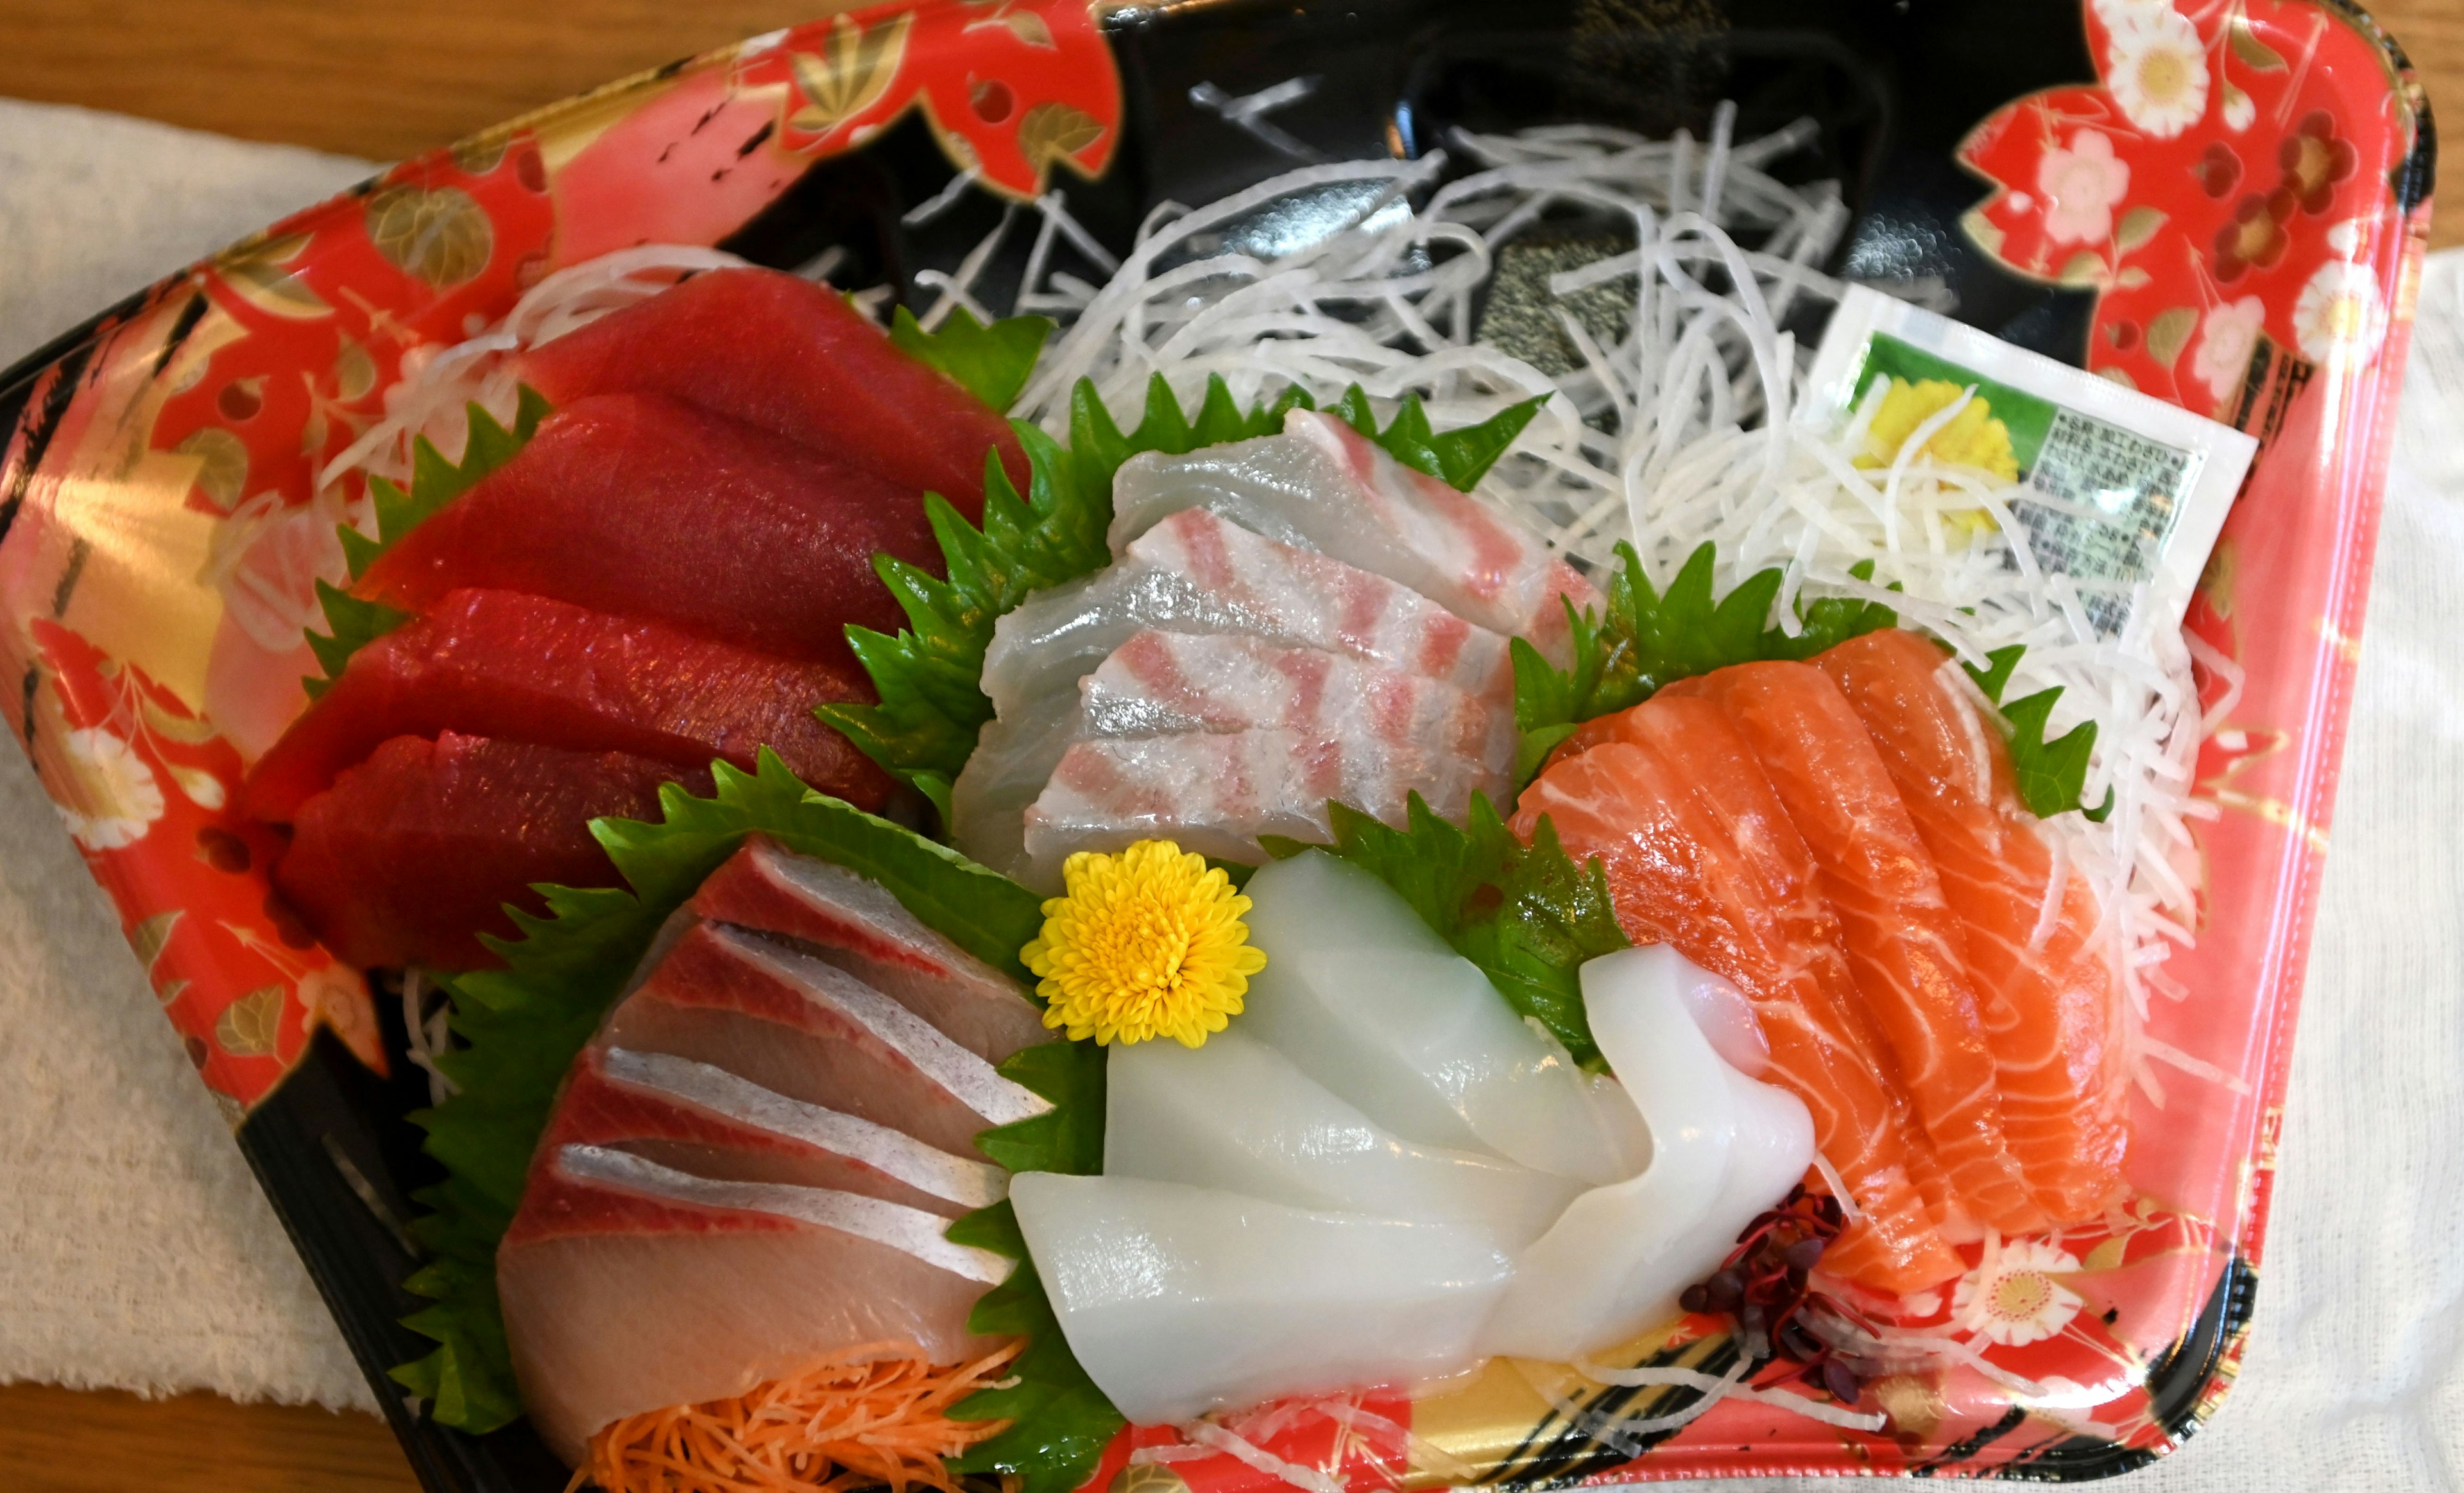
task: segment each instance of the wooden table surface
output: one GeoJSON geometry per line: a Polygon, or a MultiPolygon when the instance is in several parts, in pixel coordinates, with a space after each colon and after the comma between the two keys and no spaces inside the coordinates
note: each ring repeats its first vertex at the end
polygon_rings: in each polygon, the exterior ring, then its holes
{"type": "MultiPolygon", "coordinates": [[[[255,140],[297,144],[381,160],[407,155],[605,80],[839,8],[826,0],[8,0],[0,6],[0,95],[94,106],[255,140]]],[[[374,1417],[291,1407],[243,1406],[202,1393],[150,1403],[126,1394],[22,1385],[0,1387],[0,1465],[11,1493],[405,1493],[417,1486],[387,1430],[374,1417]]],[[[2409,51],[2441,118],[2464,122],[2464,0],[2363,0],[2409,51]]],[[[2464,212],[2438,223],[2436,244],[2464,243],[2464,212]]]]}

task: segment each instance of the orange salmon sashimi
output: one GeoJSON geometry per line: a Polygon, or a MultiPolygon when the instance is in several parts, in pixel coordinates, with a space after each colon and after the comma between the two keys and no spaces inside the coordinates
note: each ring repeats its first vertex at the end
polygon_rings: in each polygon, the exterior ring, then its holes
{"type": "Polygon", "coordinates": [[[1835,647],[1813,660],[1836,682],[1865,724],[1938,869],[1945,897],[1964,931],[1968,969],[1997,1068],[2005,1131],[2038,1205],[2057,1226],[2097,1217],[2126,1192],[2123,1170],[2127,1143],[2120,991],[2100,930],[2099,902],[2084,879],[2069,876],[2049,917],[2047,894],[2057,869],[2051,851],[2017,797],[2008,746],[1969,698],[1964,681],[1944,672],[1956,666],[1935,643],[1904,630],[1882,630],[1835,647]]]}
{"type": "Polygon", "coordinates": [[[1970,1222],[2013,1234],[2035,1232],[2045,1224],[2004,1133],[1995,1062],[1968,974],[1963,933],[1946,900],[1935,866],[1864,724],[1827,675],[1808,663],[1774,661],[1731,666],[1671,687],[1716,702],[1737,728],[1820,866],[1819,887],[1838,917],[1856,987],[1896,1060],[1898,1079],[1944,1168],[1954,1203],[1970,1222]]]}
{"type": "MultiPolygon", "coordinates": [[[[1909,1154],[1924,1148],[1860,1041],[1856,1022],[1815,971],[1823,959],[1838,960],[1835,923],[1813,890],[1811,859],[1775,803],[1755,816],[1754,795],[1769,799],[1770,790],[1741,746],[1699,753],[1711,769],[1682,774],[1651,747],[1619,739],[1556,762],[1523,792],[1513,829],[1528,840],[1545,814],[1575,860],[1600,859],[1622,927],[1639,942],[1663,942],[1736,985],[1754,1003],[1773,1058],[1768,1077],[1806,1102],[1818,1143],[1864,1215],[1824,1256],[1824,1269],[1880,1290],[1903,1294],[1958,1275],[1963,1264],[1939,1236],[1909,1175],[1909,1154]],[[1744,850],[1713,801],[1756,823],[1744,850]]],[[[1718,711],[1700,702],[1654,702],[1628,715],[1701,715],[1733,745],[1718,711]]]]}

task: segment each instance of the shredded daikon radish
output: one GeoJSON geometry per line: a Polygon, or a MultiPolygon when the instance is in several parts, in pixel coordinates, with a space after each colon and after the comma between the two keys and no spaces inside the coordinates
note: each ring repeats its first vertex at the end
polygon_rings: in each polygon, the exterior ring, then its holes
{"type": "Polygon", "coordinates": [[[1269,1475],[1307,1493],[1346,1493],[1342,1482],[1322,1470],[1284,1460],[1220,1425],[1199,1419],[1177,1427],[1191,1442],[1231,1455],[1251,1468],[1269,1475]]]}

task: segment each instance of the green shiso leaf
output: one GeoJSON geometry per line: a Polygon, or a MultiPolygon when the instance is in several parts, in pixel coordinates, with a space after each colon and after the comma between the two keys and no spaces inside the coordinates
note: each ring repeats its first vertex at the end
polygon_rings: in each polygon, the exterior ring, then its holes
{"type": "MultiPolygon", "coordinates": [[[[381,556],[411,530],[510,460],[529,441],[551,408],[542,395],[525,384],[519,390],[514,425],[510,431],[474,401],[467,407],[468,439],[461,463],[449,462],[424,435],[413,441],[413,476],[408,491],[383,478],[371,479],[368,485],[378,532],[373,540],[349,524],[337,526],[351,580],[355,584],[381,556]]],[[[409,613],[361,598],[320,580],[317,589],[329,631],[323,635],[310,631],[306,637],[324,674],[302,681],[311,699],[320,696],[341,673],[353,653],[409,620],[409,613]]]]}
{"type": "MultiPolygon", "coordinates": [[[[661,790],[661,823],[601,819],[592,826],[630,890],[547,888],[547,915],[514,914],[521,938],[492,942],[506,967],[454,977],[452,1029],[463,1045],[438,1059],[460,1092],[412,1118],[428,1131],[426,1149],[446,1167],[447,1180],[418,1195],[428,1212],[410,1226],[430,1259],[407,1284],[435,1303],[406,1322],[441,1345],[434,1352],[393,1372],[398,1381],[434,1401],[437,1421],[479,1434],[519,1415],[495,1289],[494,1250],[517,1207],[532,1150],[547,1122],[560,1081],[667,919],[751,833],[765,833],[794,851],[837,862],[881,882],[917,918],[979,957],[1025,980],[1017,953],[1041,929],[1041,902],[1027,890],[902,827],[809,790],[765,748],[753,774],[715,763],[714,796],[697,799],[673,783],[661,790]]],[[[1038,1118],[1054,1151],[1100,1153],[1101,1088],[1092,1106],[1038,1118]]],[[[1059,1072],[1021,1079],[1034,1088],[1074,1078],[1061,1058],[1045,1058],[1059,1072]]]]}
{"type": "MultiPolygon", "coordinates": [[[[1619,563],[1608,579],[1604,617],[1579,613],[1567,602],[1573,662],[1560,670],[1524,639],[1513,640],[1517,724],[1523,734],[1517,764],[1523,782],[1535,774],[1551,750],[1583,722],[1639,705],[1668,683],[1738,663],[1776,659],[1802,660],[1853,636],[1897,625],[1893,609],[1869,601],[1830,597],[1798,607],[1796,635],[1767,623],[1784,578],[1776,567],[1753,574],[1723,596],[1713,595],[1714,547],[1707,543],[1694,551],[1664,592],[1656,591],[1630,545],[1617,546],[1619,563]]],[[[1860,579],[1871,575],[1871,564],[1857,568],[1860,579]]]]}
{"type": "Polygon", "coordinates": [[[2083,722],[2060,737],[2048,740],[2045,734],[2052,711],[2063,691],[2060,685],[2004,703],[2002,698],[2025,649],[2018,644],[1989,653],[1987,670],[1965,664],[1966,671],[1999,710],[2013,761],[2016,792],[2025,806],[2040,819],[2076,809],[2093,822],[2103,822],[2116,802],[2111,788],[2099,807],[2090,810],[2079,803],[2098,729],[2096,722],[2083,722]]]}
{"type": "Polygon", "coordinates": [[[1483,971],[1516,1013],[1540,1020],[1579,1062],[1596,1066],[1601,1058],[1585,1015],[1577,973],[1582,962],[1631,946],[1616,918],[1604,873],[1597,860],[1578,867],[1563,850],[1551,821],[1542,819],[1529,847],[1517,840],[1485,794],[1474,793],[1465,828],[1437,815],[1416,792],[1409,801],[1407,828],[1397,830],[1344,805],[1330,803],[1334,842],[1318,848],[1275,836],[1266,848],[1279,858],[1319,848],[1368,870],[1396,890],[1424,922],[1483,971]]]}
{"type": "Polygon", "coordinates": [[[945,374],[996,412],[1008,411],[1024,388],[1055,323],[1042,316],[1019,316],[983,324],[963,307],[955,307],[937,331],[927,331],[905,306],[895,309],[890,333],[891,343],[902,351],[945,374]]]}
{"type": "MultiPolygon", "coordinates": [[[[1005,1201],[956,1220],[945,1233],[955,1242],[984,1248],[1021,1261],[1009,1279],[981,1297],[970,1316],[970,1329],[984,1335],[1026,1335],[1029,1344],[1010,1367],[1011,1386],[978,1392],[952,1408],[955,1419],[1012,1419],[1017,1423],[951,1461],[952,1471],[1010,1475],[1022,1480],[1021,1493],[1069,1493],[1082,1484],[1126,1420],[1086,1373],[1069,1349],[1026,1249],[1011,1206],[1005,1201]]],[[[983,1132],[978,1143],[989,1157],[1012,1170],[1093,1174],[1102,1170],[1106,1053],[1093,1042],[1063,1041],[1023,1049],[1001,1064],[1000,1072],[1055,1103],[1052,1112],[983,1132]]]]}

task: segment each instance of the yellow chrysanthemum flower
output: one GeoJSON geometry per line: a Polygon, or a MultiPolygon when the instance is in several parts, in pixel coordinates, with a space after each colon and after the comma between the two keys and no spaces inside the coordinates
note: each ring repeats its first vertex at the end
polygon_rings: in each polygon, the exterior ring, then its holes
{"type": "MultiPolygon", "coordinates": [[[[1858,466],[1870,469],[1890,467],[1902,446],[1920,425],[1958,400],[1966,390],[1947,381],[1928,379],[1912,384],[1892,376],[1887,392],[1868,428],[1865,451],[1855,459],[1858,466]]],[[[2018,471],[2007,424],[1993,416],[1989,401],[1981,396],[1970,400],[1949,422],[1930,436],[1922,451],[1938,462],[1982,469],[2005,483],[2017,480],[2018,471]]]]}
{"type": "Polygon", "coordinates": [[[1233,888],[1224,873],[1169,841],[1146,840],[1116,854],[1077,852],[1064,863],[1067,895],[1045,902],[1043,933],[1022,950],[1022,959],[1041,980],[1039,991],[1047,1004],[1043,1022],[1079,1040],[1135,1042],[1167,1036],[1194,1049],[1242,1011],[1248,978],[1265,968],[1265,954],[1247,944],[1248,927],[1240,920],[1252,903],[1233,888]]]}

